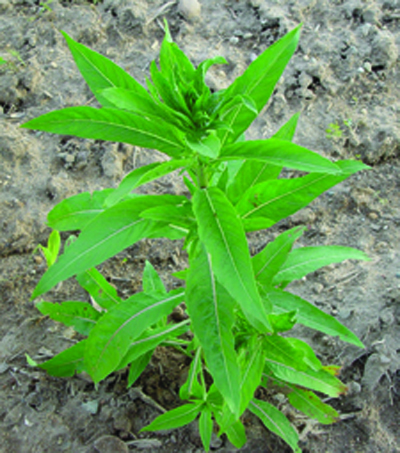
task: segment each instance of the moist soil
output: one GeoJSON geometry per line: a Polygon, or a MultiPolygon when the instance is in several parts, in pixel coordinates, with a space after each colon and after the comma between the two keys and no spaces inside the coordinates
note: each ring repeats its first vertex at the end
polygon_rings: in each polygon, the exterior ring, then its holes
{"type": "MultiPolygon", "coordinates": [[[[341,414],[340,421],[330,427],[310,422],[292,409],[280,395],[268,396],[290,419],[299,431],[303,452],[400,452],[400,259],[398,251],[400,247],[400,144],[400,92],[399,88],[400,2],[396,0],[278,0],[221,1],[201,0],[201,12],[176,1],[109,0],[90,2],[83,0],[0,0],[0,56],[8,62],[0,67],[0,377],[0,451],[7,453],[44,452],[102,453],[147,450],[153,452],[203,452],[196,423],[174,431],[140,434],[139,430],[164,411],[181,405],[178,394],[188,369],[188,359],[176,351],[158,348],[145,372],[132,388],[126,389],[127,371],[116,372],[95,387],[88,376],[80,375],[67,379],[55,378],[27,365],[25,353],[42,362],[80,339],[73,331],[40,315],[29,297],[47,265],[39,252],[32,253],[38,243],[46,244],[49,231],[45,224],[47,213],[56,203],[73,194],[116,186],[127,171],[166,157],[157,152],[131,146],[30,131],[18,128],[23,122],[53,110],[71,106],[97,104],[76,67],[59,30],[65,30],[71,37],[110,58],[144,84],[150,62],[157,57],[163,35],[161,20],[166,16],[174,39],[195,63],[222,54],[230,64],[212,68],[207,81],[214,90],[226,87],[260,52],[303,21],[300,45],[280,81],[271,100],[249,132],[248,138],[268,138],[296,112],[302,112],[294,141],[332,159],[356,158],[372,166],[322,195],[307,208],[268,230],[249,235],[252,254],[289,227],[302,224],[308,228],[298,245],[341,245],[359,248],[370,256],[371,262],[350,261],[324,268],[289,286],[293,292],[304,297],[337,318],[359,336],[367,348],[360,349],[303,328],[295,333],[310,343],[325,364],[341,364],[341,379],[350,387],[347,395],[329,401],[341,414]]],[[[186,259],[179,242],[152,240],[136,244],[98,267],[124,298],[141,289],[141,275],[146,258],[152,262],[170,290],[180,283],[169,274],[185,267],[186,259]]],[[[247,412],[243,417],[249,441],[241,452],[284,452],[292,450],[247,412]]],[[[45,296],[49,301],[88,300],[88,296],[71,280],[61,284],[45,296]]],[[[143,187],[146,193],[181,193],[185,190],[176,174],[143,187]]],[[[236,451],[225,437],[213,436],[211,449],[222,453],[236,451]]],[[[177,319],[185,315],[176,311],[177,319]]]]}

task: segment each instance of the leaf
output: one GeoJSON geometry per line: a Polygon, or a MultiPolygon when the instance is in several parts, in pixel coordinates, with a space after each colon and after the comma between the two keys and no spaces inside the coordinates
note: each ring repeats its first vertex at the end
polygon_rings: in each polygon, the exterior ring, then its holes
{"type": "Polygon", "coordinates": [[[266,162],[271,164],[308,172],[315,172],[341,175],[341,169],[329,160],[312,151],[290,142],[286,140],[272,138],[265,140],[258,140],[248,141],[241,143],[236,143],[223,147],[220,154],[220,160],[252,159],[266,162]]]}
{"type": "Polygon", "coordinates": [[[166,294],[166,290],[164,285],[160,277],[156,271],[151,263],[146,259],[142,278],[142,282],[143,292],[146,294],[166,294]]]}
{"type": "Polygon", "coordinates": [[[236,206],[236,209],[242,218],[244,220],[261,217],[265,217],[271,220],[275,223],[284,218],[296,212],[308,204],[326,190],[344,180],[353,173],[366,168],[363,164],[353,161],[340,161],[335,164],[342,170],[343,174],[338,176],[322,173],[313,173],[302,177],[291,179],[282,179],[264,182],[253,187],[248,190],[236,206]]]}
{"type": "Polygon", "coordinates": [[[109,108],[96,109],[92,107],[81,106],[79,107],[71,107],[60,110],[53,111],[25,123],[20,127],[65,135],[73,135],[77,137],[126,143],[134,145],[158,150],[172,157],[179,157],[185,149],[185,145],[183,141],[183,134],[180,130],[160,119],[156,123],[136,114],[121,110],[109,108]]]}
{"type": "Polygon", "coordinates": [[[271,329],[266,313],[261,303],[254,277],[247,242],[243,228],[235,210],[221,190],[215,187],[197,191],[193,198],[193,210],[197,219],[199,236],[211,258],[207,260],[212,264],[212,270],[221,284],[228,290],[230,294],[240,305],[250,323],[260,330],[265,332],[271,329]]]}
{"type": "Polygon", "coordinates": [[[285,291],[279,289],[269,288],[265,290],[265,295],[269,300],[269,304],[273,304],[273,310],[277,313],[283,313],[294,310],[298,310],[297,317],[297,322],[311,328],[332,336],[337,336],[342,340],[355,345],[364,349],[363,343],[357,337],[357,336],[333,317],[327,314],[309,302],[297,296],[285,291]]]}
{"type": "Polygon", "coordinates": [[[195,403],[186,404],[161,415],[154,420],[151,424],[140,430],[140,432],[155,431],[165,430],[177,428],[188,424],[194,420],[203,408],[204,402],[202,401],[198,401],[195,403]]]}
{"type": "Polygon", "coordinates": [[[201,358],[202,350],[201,346],[198,348],[190,366],[187,379],[185,383],[181,386],[180,390],[179,395],[182,400],[187,400],[193,397],[199,399],[203,399],[205,389],[200,384],[198,380],[198,373],[202,372],[201,367],[202,367],[201,358]]]}
{"type": "Polygon", "coordinates": [[[203,446],[205,451],[209,453],[213,427],[212,414],[210,409],[208,406],[204,406],[201,411],[199,422],[199,431],[203,446]]]}
{"type": "Polygon", "coordinates": [[[69,377],[74,376],[75,372],[79,373],[84,370],[83,357],[86,340],[82,340],[71,347],[58,354],[51,359],[43,363],[36,365],[40,368],[47,371],[51,375],[57,377],[69,377]]]}
{"type": "Polygon", "coordinates": [[[159,196],[143,196],[120,203],[106,210],[101,214],[84,229],[77,240],[69,247],[59,259],[44,275],[39,282],[32,296],[34,298],[47,291],[59,282],[97,265],[131,245],[145,237],[154,237],[159,234],[165,235],[166,231],[153,222],[140,217],[140,212],[148,208],[168,203],[175,204],[187,199],[183,197],[165,195],[159,196]]]}
{"type": "Polygon", "coordinates": [[[137,168],[124,177],[117,189],[115,189],[105,201],[105,206],[109,207],[115,204],[135,189],[145,184],[168,174],[176,170],[189,164],[191,160],[185,159],[187,160],[171,160],[163,162],[151,164],[137,168]]]}
{"type": "Polygon", "coordinates": [[[322,402],[320,398],[312,392],[292,386],[289,387],[293,390],[289,393],[288,398],[291,405],[305,414],[309,417],[317,419],[321,424],[331,424],[339,420],[339,415],[335,409],[328,405],[322,402]]]}
{"type": "Polygon", "coordinates": [[[138,379],[149,363],[151,359],[154,350],[150,350],[139,357],[134,361],[130,364],[127,388],[130,388],[136,381],[138,379]]]}
{"type": "Polygon", "coordinates": [[[276,434],[280,437],[292,448],[295,453],[301,453],[301,450],[298,445],[299,438],[298,434],[284,414],[275,407],[267,402],[259,400],[254,398],[250,403],[249,410],[261,419],[261,420],[268,429],[276,434]]]}
{"type": "Polygon", "coordinates": [[[85,192],[75,195],[64,200],[57,204],[49,213],[47,217],[49,227],[62,231],[75,230],[81,230],[97,216],[104,211],[103,205],[105,200],[113,193],[115,189],[107,189],[100,191],[96,191],[91,194],[90,192],[85,192]]]}
{"type": "Polygon", "coordinates": [[[240,393],[240,372],[237,362],[232,331],[234,320],[234,314],[235,302],[222,285],[217,282],[213,273],[210,254],[205,252],[204,248],[200,247],[195,257],[189,257],[190,264],[186,288],[186,302],[192,324],[192,328],[202,347],[210,373],[216,386],[223,396],[234,414],[239,415],[240,393]]]}
{"type": "Polygon", "coordinates": [[[252,263],[254,272],[257,282],[263,285],[270,285],[274,277],[279,271],[285,262],[290,251],[295,241],[302,235],[306,228],[304,227],[295,227],[279,235],[275,240],[268,243],[264,249],[252,258],[252,263]]]}
{"type": "Polygon", "coordinates": [[[288,364],[292,368],[296,370],[306,370],[309,368],[304,359],[304,353],[300,350],[290,343],[289,339],[283,337],[279,335],[275,334],[270,336],[266,336],[263,340],[264,357],[267,364],[272,363],[288,364]]]}
{"type": "Polygon", "coordinates": [[[94,309],[89,303],[77,301],[67,301],[62,303],[40,302],[36,303],[36,307],[43,315],[47,315],[54,320],[63,323],[64,325],[73,327],[77,332],[83,335],[88,335],[91,329],[95,326],[97,321],[102,317],[101,313],[94,309]]]}
{"type": "Polygon", "coordinates": [[[117,291],[95,267],[77,275],[76,278],[80,286],[88,292],[93,298],[96,303],[101,307],[108,310],[121,302],[121,300],[117,293],[117,291]]]}
{"type": "Polygon", "coordinates": [[[218,137],[214,134],[210,134],[206,137],[201,139],[196,138],[188,139],[187,137],[187,144],[191,150],[203,156],[212,158],[213,159],[218,157],[221,147],[221,143],[218,137]]]}
{"type": "Polygon", "coordinates": [[[178,324],[171,324],[153,329],[149,329],[139,336],[135,341],[131,343],[127,352],[118,365],[118,369],[122,369],[132,362],[138,360],[138,358],[149,351],[153,351],[163,342],[181,335],[187,331],[189,321],[184,321],[178,324]]]}
{"type": "Polygon", "coordinates": [[[285,332],[291,330],[297,322],[297,312],[295,309],[294,311],[290,311],[279,314],[272,314],[268,315],[273,328],[274,333],[285,332]]]}
{"type": "Polygon", "coordinates": [[[168,315],[174,307],[184,300],[184,292],[181,288],[165,295],[151,296],[142,293],[138,293],[124,301],[102,316],[96,325],[91,331],[87,340],[85,352],[85,365],[94,382],[99,382],[116,369],[134,341],[148,328],[164,316],[168,315]]]}
{"type": "Polygon", "coordinates": [[[105,106],[109,106],[108,102],[101,94],[101,90],[112,87],[118,87],[130,90],[144,97],[150,97],[146,90],[139,83],[120,67],[107,58],[96,52],[75,41],[64,32],[61,31],[66,40],[70,50],[81,73],[93,93],[101,104],[105,106]]]}
{"type": "Polygon", "coordinates": [[[195,220],[194,215],[192,209],[191,203],[185,202],[180,205],[176,205],[160,206],[148,209],[142,212],[141,215],[142,218],[150,219],[156,221],[164,222],[172,226],[178,227],[187,233],[194,225],[195,220]]]}
{"type": "Polygon", "coordinates": [[[291,251],[287,257],[285,262],[278,273],[274,276],[273,285],[281,285],[285,286],[294,280],[300,279],[306,275],[320,268],[334,263],[338,263],[348,259],[354,259],[358,260],[369,261],[370,259],[364,252],[350,247],[336,246],[319,246],[315,247],[302,247],[291,251]]]}

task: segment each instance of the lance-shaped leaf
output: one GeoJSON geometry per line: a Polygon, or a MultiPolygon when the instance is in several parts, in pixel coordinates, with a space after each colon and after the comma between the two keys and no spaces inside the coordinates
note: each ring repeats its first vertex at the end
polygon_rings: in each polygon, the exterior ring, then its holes
{"type": "Polygon", "coordinates": [[[150,329],[145,332],[138,338],[130,344],[128,351],[123,358],[118,366],[118,369],[122,369],[130,363],[136,361],[141,356],[149,351],[154,351],[158,345],[159,345],[164,341],[174,338],[185,333],[188,329],[189,321],[184,321],[178,324],[172,324],[154,329],[150,329]]]}
{"type": "Polygon", "coordinates": [[[109,309],[119,304],[121,300],[117,293],[117,291],[95,267],[77,275],[76,278],[81,287],[85,289],[93,298],[96,303],[101,307],[105,309],[109,309]]]}
{"type": "Polygon", "coordinates": [[[221,160],[253,159],[284,167],[309,172],[318,173],[341,174],[340,168],[329,160],[312,151],[290,142],[286,140],[272,138],[265,140],[260,140],[248,141],[241,143],[235,143],[225,147],[221,150],[220,157],[221,160]]]}
{"type": "Polygon", "coordinates": [[[302,177],[291,179],[282,179],[264,182],[253,187],[248,190],[236,206],[236,209],[244,220],[256,218],[265,217],[276,223],[280,220],[296,212],[307,205],[319,195],[333,186],[344,180],[352,174],[360,170],[367,168],[364,164],[354,161],[340,161],[335,164],[342,170],[343,175],[332,175],[324,173],[313,173],[302,177]]]}
{"type": "Polygon", "coordinates": [[[204,405],[204,401],[197,401],[194,403],[192,403],[181,406],[157,417],[152,423],[141,430],[141,432],[152,431],[156,431],[172,429],[180,427],[188,424],[194,420],[200,412],[204,405]]]}
{"type": "Polygon", "coordinates": [[[202,347],[208,367],[216,386],[227,402],[233,413],[239,415],[240,393],[240,373],[235,350],[232,329],[234,322],[234,315],[235,301],[216,279],[213,272],[211,255],[205,251],[203,247],[199,247],[196,256],[190,258],[190,266],[187,281],[186,302],[192,323],[192,328],[202,347]]]}
{"type": "Polygon", "coordinates": [[[44,275],[37,286],[32,296],[34,298],[50,289],[59,282],[97,265],[141,239],[145,237],[155,237],[158,232],[165,236],[166,231],[162,231],[154,222],[140,217],[140,212],[148,208],[164,204],[172,204],[181,203],[186,197],[163,195],[161,196],[144,196],[122,202],[106,210],[102,213],[84,229],[79,237],[64,253],[59,259],[44,275]]]}
{"type": "Polygon", "coordinates": [[[268,243],[264,249],[252,258],[253,268],[257,282],[264,285],[270,285],[274,277],[279,271],[285,262],[290,251],[295,241],[303,234],[305,227],[296,227],[279,235],[275,240],[268,243]]]}
{"type": "Polygon", "coordinates": [[[178,289],[165,295],[156,297],[138,293],[121,303],[105,314],[91,331],[86,343],[85,354],[85,365],[94,382],[98,382],[103,379],[117,368],[128,351],[132,343],[148,328],[164,316],[168,315],[174,307],[184,300],[184,289],[178,289]]]}
{"type": "Polygon", "coordinates": [[[261,420],[268,429],[276,434],[280,437],[292,448],[295,453],[301,453],[301,450],[298,445],[299,437],[292,425],[282,412],[268,402],[262,401],[254,398],[249,405],[249,410],[261,419],[261,420]]]}
{"type": "MultiPolygon", "coordinates": [[[[281,172],[282,167],[268,163],[254,160],[245,160],[243,164],[238,171],[235,177],[228,188],[228,196],[233,204],[237,204],[241,197],[251,188],[256,185],[269,180],[277,178],[281,172]]],[[[299,114],[294,114],[288,122],[284,124],[272,138],[290,141],[292,141],[297,125],[299,114]]]]}
{"type": "Polygon", "coordinates": [[[134,170],[124,177],[117,189],[115,189],[105,201],[105,205],[108,207],[115,204],[135,189],[145,184],[168,174],[180,168],[184,167],[190,163],[190,160],[171,160],[166,162],[154,163],[140,167],[134,170]]]}
{"type": "MultiPolygon", "coordinates": [[[[240,419],[228,424],[226,422],[226,411],[224,410],[221,411],[215,410],[214,415],[217,422],[220,427],[223,426],[218,435],[226,434],[230,442],[237,448],[241,448],[247,441],[246,436],[245,429],[240,419]]],[[[235,418],[232,413],[232,416],[228,416],[232,421],[235,418]]],[[[228,408],[226,405],[224,409],[228,408]]]]}
{"type": "MultiPolygon", "coordinates": [[[[255,105],[258,112],[265,106],[273,92],[275,86],[294,52],[296,48],[300,33],[300,27],[297,27],[281,39],[267,49],[254,61],[249,66],[243,74],[234,81],[224,94],[224,99],[231,99],[236,95],[245,95],[250,97],[255,105]]],[[[235,131],[236,135],[240,135],[246,130],[249,125],[242,118],[248,115],[244,105],[230,121],[229,126],[235,131]]]]}
{"type": "Polygon", "coordinates": [[[273,278],[273,285],[281,285],[285,286],[294,280],[300,279],[311,272],[313,272],[320,268],[334,263],[338,263],[347,259],[351,259],[369,261],[370,259],[364,252],[350,247],[338,246],[319,246],[315,247],[303,247],[292,250],[288,255],[286,260],[277,274],[273,278]]]}
{"type": "Polygon", "coordinates": [[[205,390],[199,382],[198,379],[198,374],[203,371],[201,369],[202,365],[201,358],[202,350],[201,346],[199,346],[193,359],[190,366],[187,379],[185,383],[181,386],[180,390],[179,395],[182,400],[187,400],[194,397],[198,399],[202,399],[204,395],[205,390]]]}
{"type": "Polygon", "coordinates": [[[136,381],[138,379],[149,363],[151,359],[153,352],[153,350],[152,350],[145,353],[132,362],[129,369],[128,381],[127,388],[131,387],[136,381]]]}
{"type": "Polygon", "coordinates": [[[58,354],[51,359],[43,363],[38,364],[31,360],[28,362],[33,366],[37,366],[42,369],[47,371],[51,375],[57,377],[70,377],[77,373],[84,371],[84,353],[86,340],[82,340],[71,347],[58,354]]]}
{"type": "Polygon", "coordinates": [[[150,262],[146,260],[142,278],[142,282],[143,292],[150,295],[154,293],[165,294],[166,290],[162,280],[150,262]]]}
{"type": "Polygon", "coordinates": [[[304,359],[304,351],[299,348],[296,348],[288,339],[276,334],[270,336],[266,336],[263,340],[264,356],[267,363],[271,362],[276,363],[274,362],[289,364],[293,369],[300,370],[307,370],[309,367],[304,359]]]}
{"type": "Polygon", "coordinates": [[[266,365],[264,370],[264,374],[271,375],[283,381],[313,390],[321,392],[332,397],[337,397],[346,393],[347,387],[338,379],[323,369],[316,371],[308,369],[299,370],[292,366],[291,362],[282,357],[282,358],[278,360],[266,359],[266,365]]]}
{"type": "Polygon", "coordinates": [[[64,32],[61,32],[65,38],[76,63],[82,75],[93,93],[101,104],[105,106],[110,106],[110,103],[101,94],[101,90],[113,87],[120,87],[134,92],[144,97],[150,97],[146,90],[139,83],[120,67],[107,58],[96,52],[75,41],[64,32]]]}
{"type": "Polygon", "coordinates": [[[173,157],[179,157],[186,147],[183,141],[183,133],[178,129],[162,120],[154,122],[135,114],[121,110],[109,108],[103,108],[99,109],[91,107],[83,106],[79,107],[71,107],[50,112],[21,125],[24,128],[66,135],[72,135],[83,138],[120,142],[148,148],[157,149],[173,157]]]}
{"type": "Polygon", "coordinates": [[[213,427],[212,414],[211,410],[208,406],[204,406],[201,411],[199,422],[199,431],[202,442],[205,452],[209,452],[212,435],[213,427]]]}
{"type": "Polygon", "coordinates": [[[77,332],[87,336],[91,329],[95,326],[97,321],[102,317],[101,313],[94,309],[89,303],[77,301],[67,301],[60,304],[48,302],[40,302],[36,304],[36,308],[44,315],[48,315],[53,320],[63,323],[64,325],[73,327],[77,332]]]}
{"type": "Polygon", "coordinates": [[[191,228],[193,228],[195,224],[195,220],[194,215],[192,209],[191,203],[187,202],[180,205],[175,205],[161,206],[153,208],[148,209],[142,212],[141,217],[152,220],[162,222],[173,227],[180,229],[187,234],[191,228]]]}
{"type": "Polygon", "coordinates": [[[297,309],[297,322],[311,328],[332,336],[337,336],[342,340],[362,348],[364,347],[363,343],[357,338],[357,336],[333,317],[327,314],[309,302],[297,296],[283,290],[272,288],[265,288],[262,293],[264,297],[268,298],[269,307],[272,303],[274,312],[279,313],[283,313],[297,309]]]}
{"type": "Polygon", "coordinates": [[[215,186],[207,189],[197,191],[193,198],[193,210],[197,219],[200,240],[204,244],[208,254],[211,258],[212,270],[221,284],[228,290],[230,294],[240,305],[250,323],[262,331],[272,330],[261,302],[256,285],[246,238],[243,227],[235,210],[223,192],[215,186]]]}
{"type": "Polygon", "coordinates": [[[85,192],[75,195],[64,200],[57,204],[49,213],[47,217],[49,227],[62,231],[75,230],[81,230],[97,216],[104,211],[103,203],[113,193],[115,189],[106,189],[101,191],[96,191],[91,194],[90,192],[85,192]]]}
{"type": "Polygon", "coordinates": [[[321,424],[332,424],[339,420],[339,413],[332,407],[322,402],[320,398],[312,392],[290,385],[291,391],[288,396],[289,401],[291,405],[311,418],[316,418],[321,424]]]}

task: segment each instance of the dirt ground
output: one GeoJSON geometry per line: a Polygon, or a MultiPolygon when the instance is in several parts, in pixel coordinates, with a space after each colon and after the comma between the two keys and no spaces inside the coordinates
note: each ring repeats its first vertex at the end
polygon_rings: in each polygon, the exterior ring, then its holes
{"type": "MultiPolygon", "coordinates": [[[[78,339],[71,330],[40,316],[29,298],[46,265],[39,253],[31,254],[38,242],[45,244],[50,230],[44,225],[48,211],[63,198],[84,191],[114,187],[129,170],[165,157],[151,150],[18,129],[22,122],[54,109],[78,105],[96,105],[71,56],[59,30],[112,59],[143,83],[151,61],[157,56],[163,35],[160,24],[163,17],[168,18],[173,38],[196,64],[206,58],[222,54],[230,64],[210,70],[208,85],[218,89],[227,86],[263,50],[302,21],[304,25],[299,48],[280,81],[271,102],[249,132],[250,138],[271,136],[294,112],[302,112],[295,142],[333,159],[359,158],[372,167],[325,193],[312,205],[269,230],[251,235],[251,250],[256,251],[277,234],[296,224],[309,226],[299,245],[343,244],[364,250],[371,258],[371,262],[347,262],[322,269],[290,287],[292,291],[315,303],[353,330],[367,346],[363,351],[331,338],[299,329],[297,333],[314,347],[323,362],[343,365],[341,378],[349,387],[349,394],[329,402],[341,412],[341,421],[329,427],[308,422],[276,395],[274,402],[288,415],[299,430],[303,452],[355,453],[400,452],[400,195],[400,91],[399,87],[400,5],[399,0],[201,0],[201,13],[191,18],[175,1],[151,0],[0,0],[0,54],[8,63],[0,67],[0,453],[51,452],[102,453],[144,450],[167,453],[202,452],[201,441],[196,424],[170,432],[139,434],[139,430],[164,410],[179,406],[178,390],[189,364],[183,355],[160,348],[134,388],[126,389],[126,372],[116,373],[100,383],[98,391],[85,375],[61,380],[26,365],[25,352],[40,362],[69,346],[78,339]]],[[[170,288],[178,282],[168,275],[186,264],[178,242],[143,241],[99,267],[124,297],[138,290],[145,259],[149,259],[170,288]]],[[[280,452],[292,451],[249,413],[244,416],[249,442],[240,452],[280,452]]],[[[63,283],[45,296],[51,301],[87,300],[87,296],[72,281],[63,283]]],[[[184,189],[176,176],[145,186],[147,192],[179,193],[184,189]]],[[[212,449],[221,453],[236,451],[226,438],[213,437],[212,449]]]]}

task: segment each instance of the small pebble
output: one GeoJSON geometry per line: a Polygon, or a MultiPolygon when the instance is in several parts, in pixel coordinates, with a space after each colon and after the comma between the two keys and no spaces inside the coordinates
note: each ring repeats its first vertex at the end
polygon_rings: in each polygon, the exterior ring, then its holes
{"type": "Polygon", "coordinates": [[[200,3],[196,0],[180,0],[179,3],[178,8],[178,12],[182,14],[187,20],[191,20],[199,16],[201,11],[201,7],[200,3]]]}
{"type": "Polygon", "coordinates": [[[372,71],[372,66],[370,62],[365,62],[363,66],[364,70],[369,73],[372,71]]]}
{"type": "Polygon", "coordinates": [[[229,41],[232,45],[236,45],[239,41],[239,38],[235,36],[232,36],[229,40],[229,41]]]}

